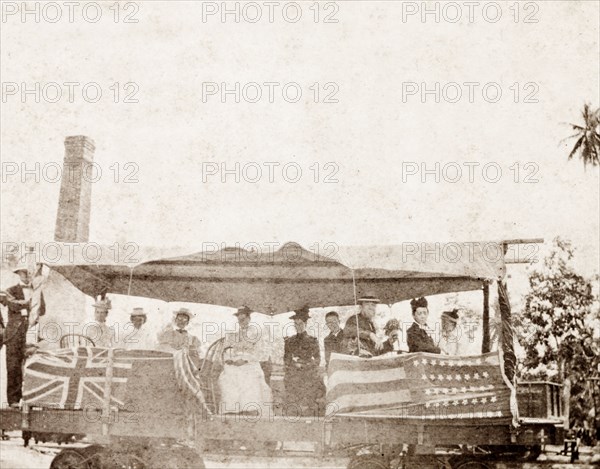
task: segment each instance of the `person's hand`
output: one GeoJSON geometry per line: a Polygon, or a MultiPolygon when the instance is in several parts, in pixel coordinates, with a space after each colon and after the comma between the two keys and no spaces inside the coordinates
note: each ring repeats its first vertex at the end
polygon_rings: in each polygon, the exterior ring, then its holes
{"type": "Polygon", "coordinates": [[[383,347],[383,342],[375,333],[371,333],[370,336],[371,340],[373,341],[375,345],[375,349],[378,351],[382,349],[383,347]]]}

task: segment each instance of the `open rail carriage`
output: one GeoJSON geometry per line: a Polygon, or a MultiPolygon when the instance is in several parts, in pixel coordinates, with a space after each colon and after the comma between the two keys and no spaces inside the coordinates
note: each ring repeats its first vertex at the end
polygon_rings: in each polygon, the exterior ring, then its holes
{"type": "Polygon", "coordinates": [[[286,442],[311,442],[313,457],[347,456],[351,468],[431,467],[436,468],[491,468],[497,458],[537,457],[540,445],[558,440],[559,418],[525,418],[518,415],[515,384],[515,364],[510,307],[504,281],[506,242],[337,247],[333,256],[317,255],[291,242],[268,255],[234,248],[132,264],[110,261],[94,263],[57,263],[50,266],[83,292],[94,297],[108,293],[236,307],[246,304],[251,310],[272,315],[289,312],[302,306],[319,307],[354,305],[358,295],[373,291],[386,305],[424,295],[480,290],[483,296],[483,332],[482,354],[474,357],[446,357],[421,353],[369,359],[333,355],[329,369],[328,403],[336,410],[325,415],[291,418],[276,411],[267,416],[219,415],[216,380],[220,372],[222,340],[217,340],[208,350],[200,370],[194,368],[184,352],[170,353],[88,348],[61,349],[55,352],[39,352],[29,360],[26,371],[45,353],[54,354],[50,360],[70,360],[74,369],[82,358],[102,373],[94,388],[96,400],[86,406],[81,391],[75,406],[65,405],[66,394],[75,392],[72,385],[62,395],[60,405],[45,403],[38,392],[25,392],[22,409],[2,409],[1,429],[84,436],[93,446],[64,449],[52,462],[52,468],[105,468],[202,467],[203,457],[214,451],[293,456],[286,442]],[[337,364],[352,359],[365,366],[380,360],[397,360],[406,382],[401,406],[376,400],[362,408],[360,400],[331,388],[337,364]],[[498,288],[502,325],[499,351],[490,352],[489,319],[489,287],[498,288]],[[455,367],[471,367],[471,376],[482,380],[476,384],[457,389],[455,367]],[[455,407],[474,401],[480,405],[459,411],[455,407]],[[151,372],[160,374],[160,380],[148,380],[151,372]]]}

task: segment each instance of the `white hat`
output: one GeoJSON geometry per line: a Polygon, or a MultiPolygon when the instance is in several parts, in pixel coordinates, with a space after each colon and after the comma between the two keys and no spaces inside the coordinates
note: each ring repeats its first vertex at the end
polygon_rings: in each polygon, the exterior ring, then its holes
{"type": "Polygon", "coordinates": [[[187,308],[182,307],[182,308],[173,312],[174,317],[176,317],[181,314],[186,315],[187,315],[189,320],[191,320],[193,317],[194,316],[192,312],[187,308]]]}
{"type": "Polygon", "coordinates": [[[19,263],[12,271],[13,273],[17,273],[21,271],[24,271],[29,272],[28,266],[27,265],[23,263],[19,263]]]}

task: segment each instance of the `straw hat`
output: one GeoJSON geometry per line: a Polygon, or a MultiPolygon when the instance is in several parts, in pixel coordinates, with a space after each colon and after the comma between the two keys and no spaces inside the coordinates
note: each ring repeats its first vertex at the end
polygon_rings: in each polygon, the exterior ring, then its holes
{"type": "Polygon", "coordinates": [[[368,295],[363,295],[362,297],[358,298],[357,302],[360,304],[361,303],[379,303],[381,302],[378,298],[371,294],[366,294],[368,295]]]}
{"type": "Polygon", "coordinates": [[[192,312],[187,308],[182,307],[182,308],[173,312],[174,317],[176,317],[181,314],[187,316],[190,321],[193,317],[194,316],[192,312]]]}

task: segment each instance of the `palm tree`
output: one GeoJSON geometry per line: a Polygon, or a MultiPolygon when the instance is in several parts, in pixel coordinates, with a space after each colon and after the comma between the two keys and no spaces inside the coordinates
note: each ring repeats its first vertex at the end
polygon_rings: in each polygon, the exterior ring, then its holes
{"type": "Polygon", "coordinates": [[[566,140],[576,137],[578,138],[568,157],[570,161],[578,152],[584,164],[584,168],[589,164],[596,167],[599,163],[600,149],[600,108],[593,112],[589,103],[585,103],[583,109],[582,114],[584,125],[569,124],[576,133],[562,140],[561,143],[566,140]]]}

